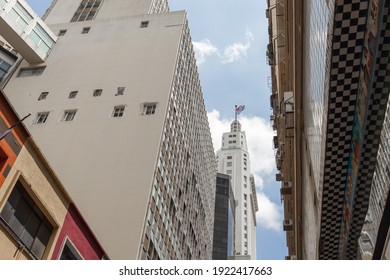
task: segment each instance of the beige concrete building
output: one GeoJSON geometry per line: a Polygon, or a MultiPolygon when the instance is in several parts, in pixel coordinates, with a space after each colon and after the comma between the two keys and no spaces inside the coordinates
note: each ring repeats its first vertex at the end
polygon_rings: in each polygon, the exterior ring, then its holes
{"type": "Polygon", "coordinates": [[[92,1],[70,0],[58,0],[53,2],[45,17],[45,22],[58,39],[43,63],[32,64],[24,59],[4,90],[19,114],[32,113],[33,117],[26,124],[68,190],[110,257],[114,259],[211,259],[216,168],[208,122],[185,12],[169,12],[167,1],[147,0],[98,0],[92,1]]]}

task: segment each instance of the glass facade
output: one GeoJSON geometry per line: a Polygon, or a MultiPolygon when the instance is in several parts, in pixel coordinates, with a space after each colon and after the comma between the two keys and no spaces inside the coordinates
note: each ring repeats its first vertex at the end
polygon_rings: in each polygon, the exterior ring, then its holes
{"type": "Polygon", "coordinates": [[[304,92],[303,96],[304,110],[304,124],[307,138],[309,154],[312,165],[314,179],[317,191],[321,184],[322,143],[324,134],[324,128],[326,112],[325,102],[328,90],[329,76],[329,68],[328,63],[331,53],[329,32],[332,30],[333,16],[333,7],[332,1],[308,1],[305,3],[304,28],[304,36],[307,40],[303,40],[304,53],[308,54],[303,57],[303,64],[304,73],[303,86],[304,92]]]}

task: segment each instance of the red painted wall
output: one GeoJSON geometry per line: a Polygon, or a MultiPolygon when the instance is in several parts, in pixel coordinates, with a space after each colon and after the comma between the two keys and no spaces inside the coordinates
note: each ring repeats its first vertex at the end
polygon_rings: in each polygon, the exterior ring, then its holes
{"type": "Polygon", "coordinates": [[[100,260],[105,253],[96,238],[76,207],[72,202],[68,208],[68,212],[66,216],[58,239],[51,259],[58,259],[58,255],[65,238],[68,237],[81,255],[86,260],[100,260]]]}

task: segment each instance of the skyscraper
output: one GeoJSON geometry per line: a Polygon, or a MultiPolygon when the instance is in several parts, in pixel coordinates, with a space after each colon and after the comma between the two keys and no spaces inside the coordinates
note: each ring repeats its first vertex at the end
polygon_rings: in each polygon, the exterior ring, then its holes
{"type": "Polygon", "coordinates": [[[223,133],[222,142],[222,147],[217,153],[218,172],[231,176],[231,183],[236,203],[235,205],[234,246],[233,258],[245,258],[256,259],[256,214],[258,207],[254,178],[250,171],[250,162],[245,132],[241,130],[241,123],[236,120],[232,122],[230,132],[223,133]]]}
{"type": "MultiPolygon", "coordinates": [[[[271,118],[276,134],[274,140],[278,172],[276,178],[281,184],[281,193],[284,204],[285,227],[289,252],[288,259],[356,259],[358,255],[358,241],[369,205],[370,192],[375,189],[375,169],[386,162],[381,155],[387,151],[380,148],[381,136],[389,95],[390,84],[389,65],[390,0],[310,1],[283,1],[269,0],[266,14],[269,19],[269,43],[267,53],[272,75],[271,118]]],[[[383,173],[384,167],[377,170],[383,173]]]]}
{"type": "Polygon", "coordinates": [[[45,15],[45,22],[58,38],[43,62],[34,65],[23,60],[4,89],[19,114],[30,111],[35,117],[26,125],[61,178],[109,255],[113,259],[211,259],[216,168],[209,127],[185,12],[169,12],[167,0],[119,0],[115,1],[95,0],[55,0],[45,15]]]}

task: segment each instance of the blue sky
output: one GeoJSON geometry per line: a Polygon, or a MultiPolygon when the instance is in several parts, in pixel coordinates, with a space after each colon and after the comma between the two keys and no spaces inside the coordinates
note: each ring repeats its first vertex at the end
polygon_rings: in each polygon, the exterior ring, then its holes
{"type": "MultiPolygon", "coordinates": [[[[169,0],[170,10],[186,10],[197,60],[201,83],[205,99],[215,150],[220,149],[222,133],[230,130],[230,124],[234,117],[234,105],[245,105],[245,109],[239,117],[242,127],[246,132],[248,145],[250,150],[251,170],[255,175],[259,206],[257,234],[257,251],[258,259],[283,259],[287,254],[285,235],[282,229],[282,222],[283,212],[280,197],[280,184],[275,181],[274,151],[272,149],[272,138],[274,134],[269,123],[270,109],[269,98],[271,91],[268,84],[270,69],[266,62],[266,46],[268,42],[268,23],[265,17],[266,0],[169,0]]],[[[50,4],[52,0],[27,0],[38,15],[42,15],[50,4]]]]}

